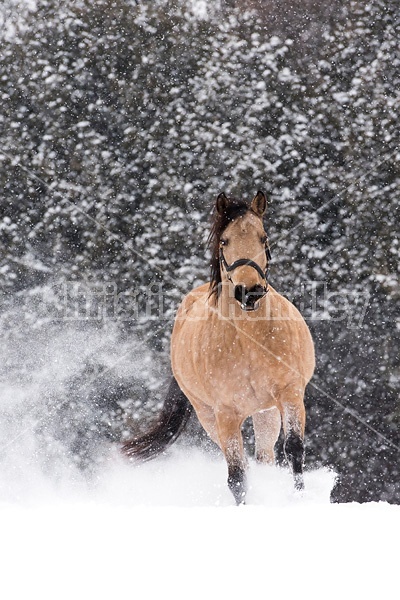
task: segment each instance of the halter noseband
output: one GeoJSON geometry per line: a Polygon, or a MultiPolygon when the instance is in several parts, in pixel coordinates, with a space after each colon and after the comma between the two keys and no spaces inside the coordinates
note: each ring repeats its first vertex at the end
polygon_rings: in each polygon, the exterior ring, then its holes
{"type": "Polygon", "coordinates": [[[268,289],[268,278],[269,262],[271,258],[269,247],[267,245],[266,249],[267,261],[267,265],[265,271],[255,262],[250,259],[241,258],[235,261],[230,265],[227,262],[224,256],[222,247],[219,248],[219,253],[220,261],[227,272],[227,276],[230,282],[233,283],[231,278],[230,273],[240,266],[248,266],[254,268],[264,281],[265,283],[264,288],[264,292],[263,296],[267,295],[268,289]]]}

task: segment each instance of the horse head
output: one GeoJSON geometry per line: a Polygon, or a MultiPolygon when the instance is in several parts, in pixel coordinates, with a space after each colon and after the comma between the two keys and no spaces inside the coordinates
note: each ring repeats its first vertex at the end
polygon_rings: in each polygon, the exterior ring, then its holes
{"type": "Polygon", "coordinates": [[[246,311],[252,311],[257,309],[260,301],[268,291],[267,272],[270,256],[267,237],[263,224],[263,218],[266,208],[266,196],[262,191],[258,191],[250,204],[229,198],[223,193],[219,194],[216,202],[215,221],[212,230],[214,253],[212,268],[214,278],[213,285],[228,281],[233,287],[233,294],[242,309],[246,311]],[[216,268],[218,261],[218,272],[216,268]]]}

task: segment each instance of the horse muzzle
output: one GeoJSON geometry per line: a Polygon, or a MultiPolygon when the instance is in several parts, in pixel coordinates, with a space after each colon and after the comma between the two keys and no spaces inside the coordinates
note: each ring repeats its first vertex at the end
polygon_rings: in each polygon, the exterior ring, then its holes
{"type": "Polygon", "coordinates": [[[234,289],[234,294],[235,298],[240,305],[241,309],[247,312],[256,311],[259,307],[259,303],[262,298],[266,295],[267,289],[262,286],[258,284],[249,289],[248,289],[243,285],[236,285],[234,289]]]}

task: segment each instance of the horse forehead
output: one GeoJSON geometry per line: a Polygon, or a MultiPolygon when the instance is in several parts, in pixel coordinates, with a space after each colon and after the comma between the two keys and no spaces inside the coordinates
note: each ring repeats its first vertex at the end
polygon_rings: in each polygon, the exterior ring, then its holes
{"type": "Polygon", "coordinates": [[[246,215],[239,217],[235,222],[231,224],[232,232],[238,234],[246,235],[263,230],[263,228],[259,218],[252,214],[246,214],[246,215]]]}

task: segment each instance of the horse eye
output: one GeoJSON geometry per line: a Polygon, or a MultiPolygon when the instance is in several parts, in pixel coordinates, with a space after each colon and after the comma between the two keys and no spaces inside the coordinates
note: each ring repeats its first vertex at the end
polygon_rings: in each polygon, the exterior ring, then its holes
{"type": "Polygon", "coordinates": [[[221,239],[220,241],[220,245],[222,246],[226,246],[228,242],[229,241],[225,239],[221,239]]]}

